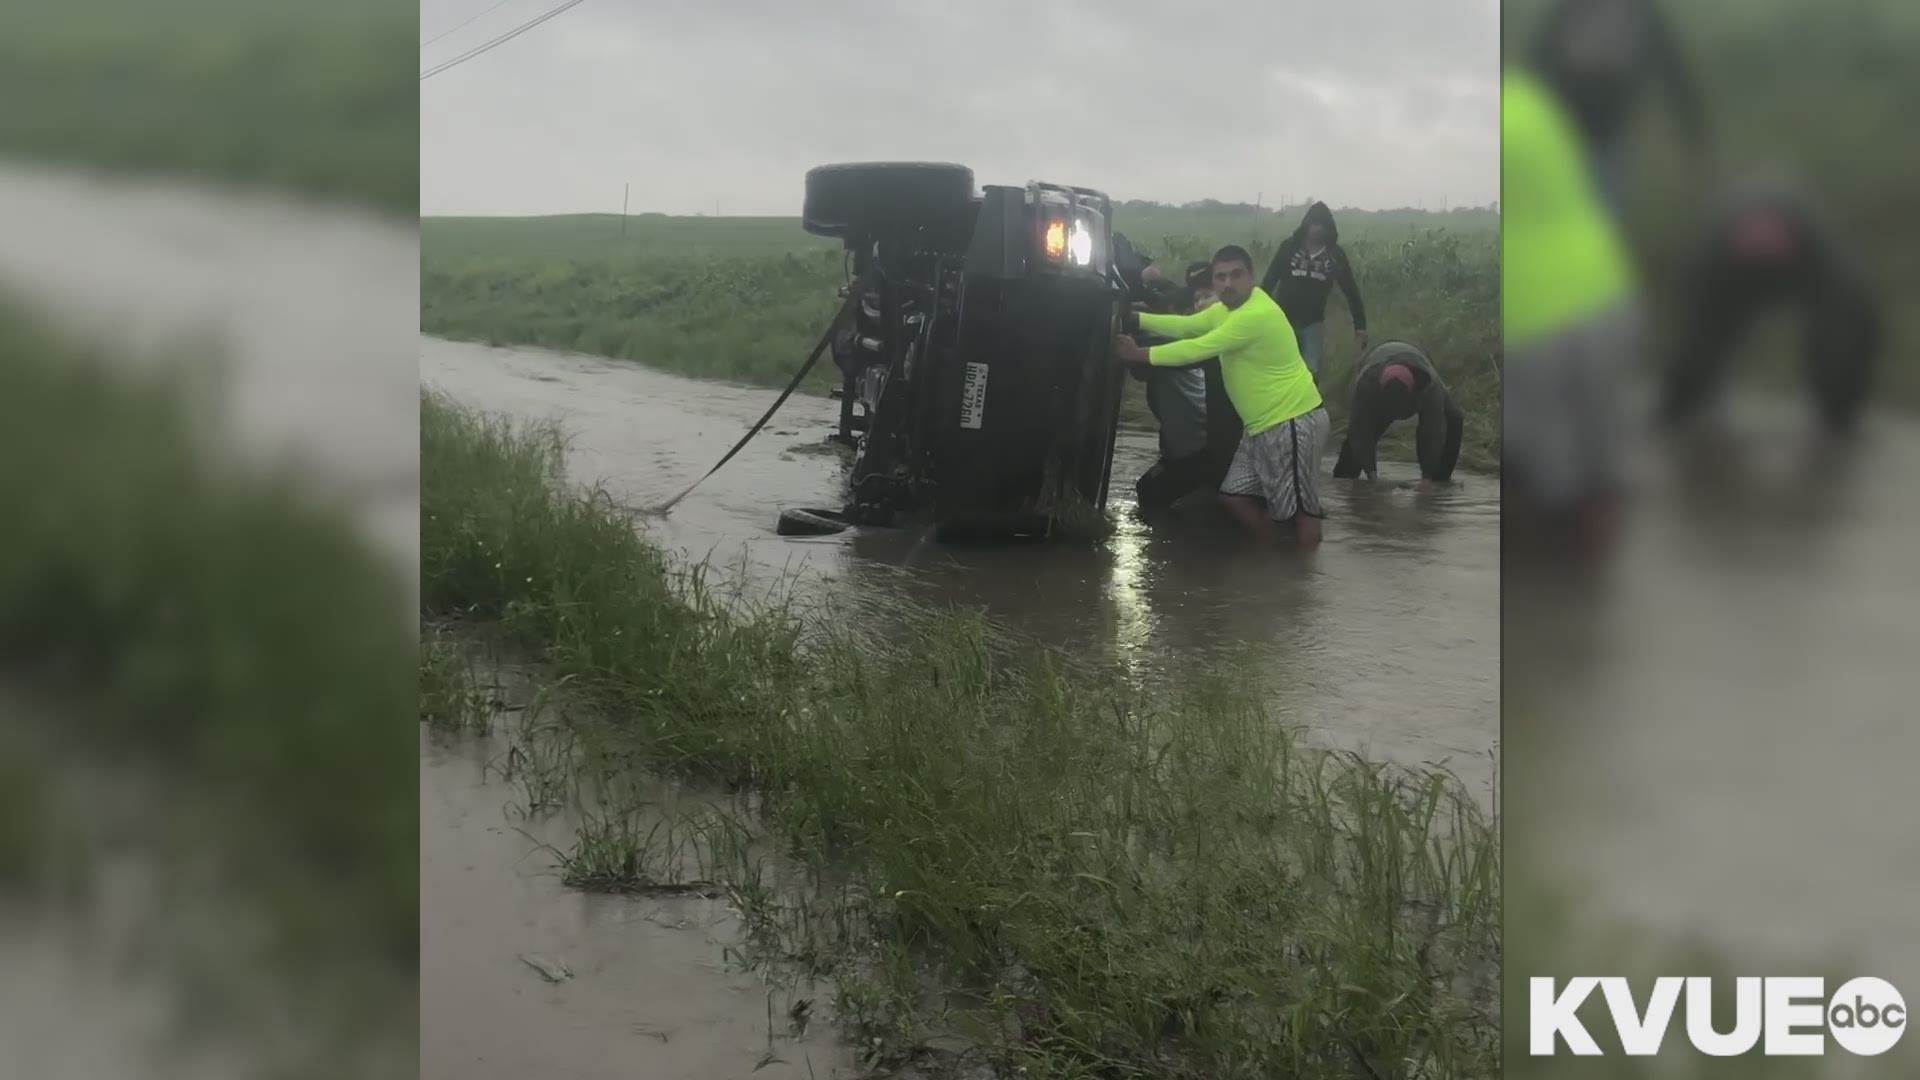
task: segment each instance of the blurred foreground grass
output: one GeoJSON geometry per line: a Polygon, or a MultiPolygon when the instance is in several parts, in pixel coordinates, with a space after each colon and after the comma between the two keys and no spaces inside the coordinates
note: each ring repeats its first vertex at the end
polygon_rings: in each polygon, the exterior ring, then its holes
{"type": "Polygon", "coordinates": [[[181,1017],[275,1059],[257,1075],[387,1075],[359,1055],[376,1046],[409,1059],[417,988],[417,812],[410,732],[392,722],[408,713],[416,687],[404,578],[363,546],[346,519],[306,508],[292,485],[232,475],[216,465],[223,451],[186,396],[165,377],[134,377],[127,362],[53,330],[18,306],[0,306],[0,494],[10,511],[0,538],[0,644],[7,709],[0,823],[0,908],[58,925],[103,905],[138,912],[137,954],[158,981],[178,989],[181,1017]],[[107,868],[135,860],[146,887],[131,892],[107,868]]]}
{"type": "MultiPolygon", "coordinates": [[[[619,215],[568,215],[544,218],[430,218],[422,221],[421,330],[438,336],[501,345],[527,345],[638,361],[683,374],[763,386],[784,385],[831,317],[845,273],[840,247],[803,233],[797,219],[632,217],[623,228],[619,215]]],[[[1496,469],[1501,402],[1497,218],[1490,212],[1346,212],[1337,215],[1369,315],[1372,341],[1401,337],[1426,347],[1468,414],[1461,464],[1476,471],[1496,469]]],[[[1188,260],[1205,259],[1226,242],[1247,245],[1263,271],[1277,243],[1297,225],[1300,209],[1285,211],[1155,207],[1118,210],[1116,226],[1177,276],[1188,260]]],[[[1343,421],[1356,354],[1343,299],[1336,290],[1328,306],[1327,355],[1320,382],[1337,429],[1343,421]]],[[[1153,426],[1139,382],[1128,379],[1123,421],[1153,426]]],[[[1411,427],[1402,423],[1386,442],[1389,455],[1411,458],[1411,427]]],[[[822,362],[806,387],[823,395],[835,384],[834,368],[822,362]]]]}
{"type": "Polygon", "coordinates": [[[412,217],[418,206],[417,6],[397,0],[341,0],[301,4],[221,0],[175,0],[166,4],[126,0],[62,0],[58,4],[18,3],[0,8],[0,155],[44,158],[132,173],[212,180],[374,206],[392,215],[412,217]]]}

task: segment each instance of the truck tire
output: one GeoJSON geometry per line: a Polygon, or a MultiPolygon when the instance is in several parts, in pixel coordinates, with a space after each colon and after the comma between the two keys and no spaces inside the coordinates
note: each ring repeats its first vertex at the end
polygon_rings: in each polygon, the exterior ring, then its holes
{"type": "Polygon", "coordinates": [[[825,510],[789,509],[781,512],[776,530],[778,536],[821,536],[837,534],[847,529],[849,524],[839,512],[825,510]]]}
{"type": "Polygon", "coordinates": [[[816,167],[807,173],[802,225],[810,234],[841,239],[856,234],[947,223],[972,211],[974,193],[974,173],[967,167],[946,163],[883,162],[834,164],[816,167]]]}

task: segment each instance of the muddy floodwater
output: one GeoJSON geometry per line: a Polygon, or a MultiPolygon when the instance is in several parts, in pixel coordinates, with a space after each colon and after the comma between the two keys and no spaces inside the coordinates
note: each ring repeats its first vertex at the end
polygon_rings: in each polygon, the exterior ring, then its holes
{"type": "MultiPolygon", "coordinates": [[[[1580,896],[1590,918],[1710,946],[1742,973],[1872,974],[1902,987],[1911,1003],[1920,975],[1920,835],[1910,797],[1920,744],[1915,674],[1920,668],[1920,431],[1910,415],[1872,414],[1858,443],[1842,454],[1821,448],[1799,400],[1742,396],[1730,402],[1716,437],[1690,445],[1643,442],[1633,470],[1632,499],[1616,563],[1599,587],[1576,591],[1506,581],[1503,808],[1508,866],[1580,896]]],[[[1506,938],[1511,958],[1522,946],[1511,923],[1506,938]]]]}
{"type": "Polygon", "coordinates": [[[651,899],[585,893],[567,889],[539,842],[565,848],[572,838],[565,819],[526,821],[515,815],[494,765],[500,747],[475,738],[445,742],[423,737],[421,751],[421,1075],[424,1080],[623,1080],[694,1080],[751,1075],[772,1080],[853,1075],[852,1057],[828,1025],[813,1025],[796,1037],[787,1016],[792,999],[728,965],[725,950],[737,933],[736,919],[722,901],[695,897],[651,899]]]}
{"type": "MultiPolygon", "coordinates": [[[[1404,486],[1418,477],[1411,464],[1383,465],[1381,482],[1366,489],[1326,480],[1330,516],[1319,551],[1259,550],[1240,539],[1206,499],[1182,506],[1172,521],[1148,527],[1130,515],[1132,482],[1154,458],[1153,435],[1123,431],[1113,471],[1119,533],[1100,549],[1042,546],[953,547],[906,530],[853,531],[826,538],[788,539],[773,534],[780,507],[837,505],[838,462],[815,452],[837,417],[837,402],[795,397],[734,460],[650,528],[658,540],[697,559],[832,579],[843,587],[980,607],[1044,640],[1087,654],[1117,656],[1145,671],[1167,671],[1209,655],[1254,653],[1245,677],[1273,688],[1277,710],[1327,742],[1401,764],[1443,763],[1484,794],[1491,787],[1498,730],[1499,610],[1498,487],[1492,478],[1469,476],[1449,490],[1421,493],[1404,486]]],[[[619,361],[422,339],[421,381],[486,410],[562,421],[573,440],[569,466],[575,480],[604,483],[615,497],[637,507],[665,501],[707,470],[770,404],[776,392],[693,381],[619,361]]]]}
{"type": "MultiPolygon", "coordinates": [[[[1489,805],[1497,769],[1499,689],[1498,487],[1494,479],[1469,476],[1448,491],[1417,493],[1412,465],[1383,465],[1381,483],[1364,489],[1328,482],[1330,520],[1318,552],[1253,548],[1204,499],[1151,528],[1131,517],[1131,485],[1155,455],[1151,433],[1123,432],[1113,475],[1118,533],[1103,546],[941,546],[918,532],[878,530],[796,540],[773,534],[780,507],[837,505],[838,459],[819,451],[837,416],[837,402],[796,397],[730,464],[648,529],[666,547],[768,580],[790,574],[805,582],[981,608],[1028,633],[1081,654],[1120,659],[1146,678],[1210,658],[1229,658],[1313,739],[1404,765],[1445,764],[1489,805]]],[[[757,983],[722,965],[725,919],[707,901],[644,902],[571,893],[557,882],[551,858],[501,816],[513,793],[482,778],[470,754],[425,749],[422,762],[423,1076],[452,1078],[748,1076],[767,1049],[767,1002],[757,983]],[[577,975],[550,985],[518,956],[564,950],[577,975]]],[[[614,360],[422,339],[421,382],[487,411],[562,422],[571,438],[569,474],[635,507],[659,504],[705,472],[770,404],[776,392],[695,381],[614,360]]],[[[785,1062],[756,1075],[829,1077],[848,1064],[827,1041],[780,1047],[785,1062]]]]}

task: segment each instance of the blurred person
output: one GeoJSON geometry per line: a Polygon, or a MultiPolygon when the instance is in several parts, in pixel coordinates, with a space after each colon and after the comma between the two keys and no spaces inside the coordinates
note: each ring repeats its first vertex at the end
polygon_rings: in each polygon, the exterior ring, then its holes
{"type": "Polygon", "coordinates": [[[1218,356],[1226,392],[1243,422],[1243,436],[1220,487],[1222,502],[1237,521],[1258,537],[1278,539],[1283,525],[1304,546],[1320,543],[1323,512],[1317,474],[1320,451],[1330,425],[1318,388],[1302,357],[1290,321],[1269,294],[1256,286],[1252,257],[1242,246],[1221,247],[1211,261],[1213,290],[1219,301],[1190,316],[1140,312],[1135,318],[1141,331],[1176,339],[1147,349],[1123,333],[1115,342],[1115,358],[1121,363],[1147,362],[1155,366],[1189,366],[1218,356]]]}
{"type": "MultiPolygon", "coordinates": [[[[1163,511],[1188,494],[1203,488],[1218,488],[1239,445],[1243,425],[1226,392],[1217,356],[1190,367],[1155,367],[1145,364],[1130,365],[1132,373],[1146,384],[1149,407],[1161,426],[1160,457],[1136,482],[1136,507],[1146,515],[1163,511]]],[[[1185,284],[1174,307],[1177,314],[1194,314],[1218,302],[1211,288],[1211,264],[1203,260],[1188,264],[1185,284]]]]}
{"type": "Polygon", "coordinates": [[[1377,478],[1376,444],[1394,422],[1417,417],[1416,446],[1423,485],[1450,482],[1458,457],[1464,429],[1464,414],[1425,352],[1411,343],[1396,340],[1380,343],[1361,359],[1353,387],[1346,434],[1332,475],[1337,479],[1352,479],[1364,473],[1369,481],[1377,478]]]}
{"type": "Polygon", "coordinates": [[[1608,547],[1620,486],[1620,383],[1640,345],[1634,273],[1623,242],[1593,183],[1584,146],[1572,116],[1542,79],[1520,68],[1504,73],[1502,91],[1502,331],[1508,356],[1504,382],[1502,491],[1503,549],[1519,563],[1536,556],[1576,556],[1588,564],[1608,547]]]}
{"type": "MultiPolygon", "coordinates": [[[[1170,471],[1170,467],[1202,454],[1206,445],[1206,381],[1198,367],[1156,369],[1145,363],[1130,365],[1130,373],[1144,384],[1149,409],[1158,424],[1159,459],[1136,485],[1141,510],[1163,509],[1192,486],[1171,492],[1174,478],[1184,479],[1194,470],[1191,464],[1170,471]]],[[[1191,314],[1192,286],[1176,286],[1161,273],[1150,257],[1138,251],[1122,233],[1113,234],[1115,268],[1135,300],[1134,311],[1191,314]]],[[[1129,318],[1127,329],[1134,329],[1138,323],[1129,318]]]]}
{"type": "Polygon", "coordinates": [[[1338,241],[1338,230],[1332,212],[1325,202],[1314,202],[1292,235],[1281,242],[1262,280],[1261,288],[1279,304],[1292,325],[1305,363],[1317,380],[1325,352],[1325,308],[1332,289],[1337,285],[1345,296],[1355,333],[1356,350],[1364,352],[1367,346],[1366,311],[1346,253],[1338,241]]]}
{"type": "Polygon", "coordinates": [[[1528,61],[1560,99],[1589,148],[1593,174],[1609,209],[1617,215],[1625,196],[1630,168],[1630,125],[1648,82],[1661,81],[1684,137],[1695,150],[1705,145],[1707,134],[1701,97],[1670,27],[1654,0],[1560,0],[1534,37],[1528,61]]]}
{"type": "Polygon", "coordinates": [[[1784,182],[1755,178],[1733,184],[1707,215],[1683,268],[1681,303],[1675,306],[1679,330],[1665,359],[1660,404],[1661,421],[1676,427],[1695,417],[1720,384],[1737,345],[1757,319],[1775,308],[1797,308],[1805,313],[1803,356],[1805,378],[1827,435],[1851,433],[1866,400],[1881,347],[1882,315],[1854,246],[1843,241],[1809,192],[1784,182]]]}

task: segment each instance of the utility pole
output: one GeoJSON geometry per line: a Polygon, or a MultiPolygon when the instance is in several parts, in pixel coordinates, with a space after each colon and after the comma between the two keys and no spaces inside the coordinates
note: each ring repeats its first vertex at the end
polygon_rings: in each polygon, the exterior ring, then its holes
{"type": "Polygon", "coordinates": [[[630,189],[630,182],[625,184],[623,192],[622,227],[622,237],[625,238],[627,234],[627,224],[630,189]]]}

